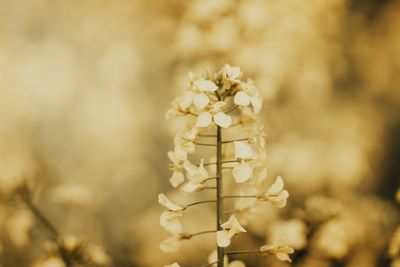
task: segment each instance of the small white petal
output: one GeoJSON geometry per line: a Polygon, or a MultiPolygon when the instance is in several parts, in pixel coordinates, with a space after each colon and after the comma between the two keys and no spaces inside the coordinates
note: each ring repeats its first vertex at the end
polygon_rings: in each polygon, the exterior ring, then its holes
{"type": "Polygon", "coordinates": [[[160,245],[160,250],[165,253],[171,253],[176,252],[180,249],[181,245],[180,240],[178,240],[178,238],[174,236],[173,236],[164,240],[160,245]]]}
{"type": "Polygon", "coordinates": [[[254,113],[257,114],[261,111],[262,105],[262,101],[260,97],[256,96],[252,96],[251,98],[250,96],[250,100],[253,107],[254,113]]]}
{"type": "Polygon", "coordinates": [[[182,210],[183,208],[178,205],[175,204],[170,201],[164,194],[160,193],[158,196],[158,200],[159,204],[160,204],[172,211],[182,210]]]}
{"type": "Polygon", "coordinates": [[[241,91],[237,93],[236,93],[234,97],[234,103],[241,106],[248,106],[250,103],[250,98],[245,92],[241,91]]]}
{"type": "Polygon", "coordinates": [[[247,181],[250,177],[251,176],[253,171],[251,166],[249,164],[245,163],[240,163],[233,168],[232,173],[233,177],[234,177],[236,182],[238,183],[242,183],[247,181]]]}
{"type": "Polygon", "coordinates": [[[222,231],[217,231],[216,235],[217,243],[218,247],[226,247],[230,245],[231,241],[230,239],[231,237],[228,231],[224,230],[220,230],[222,231]]]}
{"type": "Polygon", "coordinates": [[[215,103],[214,102],[213,108],[215,111],[216,112],[221,111],[222,107],[224,107],[226,104],[227,103],[223,101],[219,101],[215,103]]]}
{"type": "Polygon", "coordinates": [[[203,91],[213,92],[217,90],[218,88],[218,86],[213,82],[209,80],[201,79],[197,79],[199,80],[194,81],[193,87],[198,90],[203,91]]]}
{"type": "Polygon", "coordinates": [[[181,216],[182,218],[182,213],[180,212],[169,211],[165,211],[161,214],[160,219],[160,225],[166,230],[172,234],[178,234],[182,232],[182,225],[179,219],[181,216]]]}
{"type": "Polygon", "coordinates": [[[241,261],[237,260],[230,262],[228,266],[229,267],[246,267],[245,263],[241,261]]]}
{"type": "Polygon", "coordinates": [[[273,185],[271,185],[267,192],[267,194],[272,195],[276,195],[280,193],[283,189],[284,188],[284,184],[283,180],[281,176],[278,176],[275,181],[273,185]]]}
{"type": "Polygon", "coordinates": [[[215,123],[219,126],[223,128],[227,128],[232,124],[232,120],[231,116],[227,115],[226,114],[222,112],[219,112],[213,116],[213,119],[215,123]]]}
{"type": "Polygon", "coordinates": [[[175,188],[177,187],[184,182],[185,179],[183,171],[175,170],[169,180],[170,184],[175,188]]]}
{"type": "Polygon", "coordinates": [[[180,265],[179,264],[175,262],[175,263],[163,266],[166,267],[180,267],[180,265]]]}
{"type": "Polygon", "coordinates": [[[190,181],[183,184],[183,186],[181,188],[183,192],[189,193],[194,192],[200,189],[203,185],[201,183],[197,183],[190,181]]]}
{"type": "Polygon", "coordinates": [[[181,109],[185,109],[189,108],[193,101],[194,95],[195,94],[191,91],[186,91],[183,95],[181,99],[180,100],[179,105],[181,109]]]}
{"type": "Polygon", "coordinates": [[[238,158],[244,159],[251,158],[253,155],[252,149],[250,145],[246,144],[245,142],[239,141],[235,141],[234,144],[235,152],[235,156],[238,158]]]}
{"type": "Polygon", "coordinates": [[[208,127],[212,122],[212,114],[208,112],[201,112],[197,118],[196,123],[196,127],[208,127]]]}
{"type": "Polygon", "coordinates": [[[206,107],[209,103],[209,99],[207,95],[203,93],[199,93],[194,96],[193,102],[196,108],[196,109],[201,110],[206,107]]]}

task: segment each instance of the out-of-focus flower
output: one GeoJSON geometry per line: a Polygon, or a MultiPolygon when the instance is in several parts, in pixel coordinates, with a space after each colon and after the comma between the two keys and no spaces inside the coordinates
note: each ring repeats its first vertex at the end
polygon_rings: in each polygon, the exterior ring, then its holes
{"type": "Polygon", "coordinates": [[[33,214],[28,210],[20,210],[13,213],[6,221],[6,229],[12,242],[17,246],[23,246],[27,244],[30,239],[29,232],[35,221],[33,214]]]}
{"type": "Polygon", "coordinates": [[[168,265],[163,266],[165,267],[180,267],[180,265],[179,264],[175,262],[175,263],[170,264],[168,265]]]}
{"type": "Polygon", "coordinates": [[[227,222],[223,223],[221,226],[223,230],[217,231],[216,237],[217,239],[217,243],[219,247],[225,247],[229,246],[231,242],[231,238],[235,235],[241,232],[246,232],[246,230],[242,227],[237,219],[234,215],[231,215],[227,222]]]}
{"type": "Polygon", "coordinates": [[[242,161],[234,167],[232,171],[232,174],[234,178],[237,183],[242,183],[248,181],[251,176],[253,172],[253,169],[251,165],[245,161],[242,161]]]}
{"type": "Polygon", "coordinates": [[[241,141],[235,141],[234,144],[234,149],[236,158],[241,159],[248,159],[252,158],[253,154],[253,152],[251,146],[241,141]]]}
{"type": "Polygon", "coordinates": [[[264,201],[269,201],[275,206],[279,208],[282,208],[286,206],[287,199],[289,196],[288,190],[284,190],[284,184],[283,179],[279,176],[278,176],[275,181],[273,185],[271,185],[269,189],[265,192],[256,196],[258,199],[264,201]]]}
{"type": "Polygon", "coordinates": [[[185,153],[194,153],[195,151],[195,147],[194,140],[189,139],[187,135],[184,134],[186,133],[179,133],[175,136],[174,140],[175,148],[175,152],[179,157],[179,159],[181,159],[185,153]]]}
{"type": "Polygon", "coordinates": [[[32,266],[33,267],[66,267],[65,263],[58,257],[52,257],[48,258],[36,261],[32,266]]]}
{"type": "Polygon", "coordinates": [[[208,177],[209,176],[207,171],[204,166],[204,159],[201,159],[200,163],[198,167],[191,163],[190,161],[186,160],[184,163],[184,169],[186,170],[187,174],[187,178],[189,181],[185,183],[182,187],[183,192],[192,192],[198,190],[204,186],[204,182],[208,177]]]}
{"type": "Polygon", "coordinates": [[[205,92],[213,92],[217,90],[218,86],[213,82],[209,80],[202,79],[194,80],[191,90],[187,90],[183,95],[181,100],[179,104],[182,109],[188,109],[193,103],[197,110],[201,110],[206,107],[209,103],[209,98],[205,92]]]}
{"type": "Polygon", "coordinates": [[[160,250],[165,253],[172,253],[176,252],[180,249],[181,245],[181,236],[179,235],[175,235],[166,239],[160,243],[160,250]]]}
{"type": "Polygon", "coordinates": [[[302,220],[298,219],[286,220],[288,221],[280,220],[276,221],[272,223],[268,230],[268,243],[274,244],[279,243],[283,241],[287,244],[293,248],[297,250],[304,248],[307,243],[307,239],[306,235],[307,233],[307,229],[306,225],[302,220]]]}
{"type": "Polygon", "coordinates": [[[291,262],[289,255],[290,254],[294,253],[294,249],[292,247],[285,245],[265,245],[261,247],[260,246],[259,252],[263,255],[273,254],[274,255],[280,260],[282,261],[286,261],[291,262]]]}
{"type": "Polygon", "coordinates": [[[82,206],[87,204],[91,201],[92,197],[91,192],[85,187],[81,185],[75,184],[63,184],[65,185],[60,185],[56,187],[51,190],[51,197],[53,201],[59,204],[66,205],[71,206],[69,205],[78,206],[82,206]]]}
{"type": "Polygon", "coordinates": [[[389,244],[388,252],[389,256],[394,257],[392,258],[399,257],[400,257],[400,226],[398,226],[393,235],[389,244]]]}

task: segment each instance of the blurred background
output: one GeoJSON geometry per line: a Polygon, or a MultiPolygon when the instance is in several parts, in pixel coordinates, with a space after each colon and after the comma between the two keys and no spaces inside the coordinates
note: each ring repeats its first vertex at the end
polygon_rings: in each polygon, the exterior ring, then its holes
{"type": "MultiPolygon", "coordinates": [[[[158,225],[161,208],[157,202],[157,193],[165,192],[185,202],[170,186],[167,153],[173,146],[174,123],[164,121],[164,114],[173,98],[187,85],[187,72],[203,73],[207,68],[218,69],[227,63],[241,68],[246,77],[252,78],[264,97],[264,106],[260,119],[266,127],[269,170],[269,179],[282,174],[290,193],[289,205],[282,210],[263,209],[248,227],[249,234],[233,243],[233,247],[244,244],[251,248],[272,240],[282,233],[297,251],[293,257],[293,266],[321,267],[330,266],[399,266],[400,232],[392,237],[399,222],[399,207],[396,203],[396,193],[400,185],[400,0],[174,0],[168,1],[142,0],[56,0],[0,0],[0,267],[30,266],[46,255],[42,248],[47,236],[46,230],[38,225],[30,211],[10,197],[22,181],[29,180],[33,190],[33,200],[62,233],[80,236],[102,247],[113,260],[113,266],[156,267],[177,260],[183,266],[202,266],[213,249],[214,243],[202,238],[186,243],[177,255],[160,254],[158,243],[169,235],[158,225]]],[[[238,257],[251,266],[288,266],[271,258],[250,255],[238,257]]],[[[204,218],[213,216],[212,209],[203,208],[190,215],[184,225],[189,229],[204,218]]]]}

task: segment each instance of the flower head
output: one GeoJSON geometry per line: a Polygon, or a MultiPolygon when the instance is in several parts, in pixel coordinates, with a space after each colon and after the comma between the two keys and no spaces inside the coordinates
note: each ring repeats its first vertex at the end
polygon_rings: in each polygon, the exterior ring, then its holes
{"type": "Polygon", "coordinates": [[[226,103],[222,101],[218,101],[211,106],[205,111],[199,114],[196,121],[196,127],[206,127],[210,126],[213,122],[217,125],[223,128],[228,128],[232,123],[232,117],[226,114],[222,111],[222,107],[226,105],[226,103]]]}
{"type": "Polygon", "coordinates": [[[222,229],[223,230],[217,231],[216,235],[217,239],[217,243],[219,247],[225,247],[229,246],[231,242],[231,238],[235,235],[241,232],[246,232],[246,230],[242,227],[237,219],[234,215],[231,215],[231,216],[228,221],[224,223],[221,225],[222,229]]]}
{"type": "Polygon", "coordinates": [[[198,167],[187,160],[184,163],[184,169],[186,170],[188,181],[182,186],[182,190],[185,192],[192,192],[201,189],[204,185],[205,180],[209,177],[208,173],[204,166],[204,159],[201,159],[200,163],[198,167]]]}
{"type": "Polygon", "coordinates": [[[269,201],[275,206],[279,208],[282,208],[286,206],[287,199],[289,195],[288,191],[283,189],[284,188],[284,184],[283,180],[279,175],[272,186],[264,193],[262,194],[257,196],[259,200],[265,200],[269,201]]]}

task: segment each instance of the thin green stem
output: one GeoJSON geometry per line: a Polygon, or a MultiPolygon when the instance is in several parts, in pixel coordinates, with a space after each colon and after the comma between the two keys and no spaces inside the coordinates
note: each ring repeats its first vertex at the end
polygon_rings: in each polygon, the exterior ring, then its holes
{"type": "Polygon", "coordinates": [[[217,263],[219,262],[217,261],[213,261],[215,262],[212,262],[208,264],[201,266],[204,267],[208,267],[212,266],[217,263]]]}
{"type": "Polygon", "coordinates": [[[198,134],[198,136],[203,137],[216,137],[216,135],[212,134],[198,134]]]}
{"type": "Polygon", "coordinates": [[[218,145],[214,144],[205,143],[197,142],[193,142],[194,144],[202,146],[211,146],[215,147],[218,145]]]}

